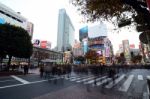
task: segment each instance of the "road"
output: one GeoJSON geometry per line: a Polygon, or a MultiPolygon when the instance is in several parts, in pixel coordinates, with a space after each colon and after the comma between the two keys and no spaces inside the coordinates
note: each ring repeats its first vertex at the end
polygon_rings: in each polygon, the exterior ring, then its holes
{"type": "Polygon", "coordinates": [[[68,79],[68,77],[64,75],[60,77],[58,76],[53,77],[49,78],[49,80],[44,78],[40,78],[40,76],[36,74],[24,75],[16,75],[18,76],[13,75],[5,77],[0,77],[0,99],[99,99],[100,96],[101,98],[102,99],[139,99],[149,99],[148,96],[147,98],[148,94],[147,78],[150,78],[150,71],[148,70],[140,69],[136,69],[130,71],[126,73],[121,73],[117,74],[113,83],[112,79],[104,75],[95,77],[95,76],[91,74],[89,75],[81,74],[77,74],[71,75],[68,79]]]}

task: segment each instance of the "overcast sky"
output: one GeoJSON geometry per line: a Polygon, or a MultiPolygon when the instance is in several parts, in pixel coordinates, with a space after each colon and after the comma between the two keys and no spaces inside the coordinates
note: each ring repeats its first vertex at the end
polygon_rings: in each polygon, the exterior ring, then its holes
{"type": "MultiPolygon", "coordinates": [[[[75,38],[78,39],[79,35],[78,30],[79,32],[79,28],[83,28],[81,27],[88,25],[84,23],[81,23],[81,22],[83,18],[78,14],[74,6],[72,6],[69,2],[69,0],[0,0],[0,2],[11,8],[15,11],[17,12],[21,12],[21,15],[28,19],[30,21],[34,24],[34,30],[33,39],[47,40],[51,42],[52,44],[52,48],[54,48],[56,46],[57,42],[57,31],[58,17],[58,13],[59,9],[64,8],[65,8],[67,12],[71,19],[76,31],[75,32],[75,38]]],[[[139,41],[138,37],[139,33],[131,29],[124,29],[124,28],[118,33],[112,29],[115,28],[110,23],[106,23],[108,30],[108,37],[111,40],[114,47],[114,49],[115,53],[118,49],[118,45],[122,43],[122,40],[127,39],[129,39],[130,44],[135,44],[135,47],[138,48],[139,41]],[[112,33],[113,32],[115,33],[112,33]]],[[[94,24],[88,24],[90,26],[94,24]]]]}

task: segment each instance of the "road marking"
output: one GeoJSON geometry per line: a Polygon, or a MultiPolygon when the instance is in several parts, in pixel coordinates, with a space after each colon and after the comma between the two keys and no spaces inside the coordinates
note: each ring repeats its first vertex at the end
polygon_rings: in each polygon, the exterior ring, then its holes
{"type": "Polygon", "coordinates": [[[125,76],[125,74],[124,74],[121,76],[113,82],[112,82],[107,85],[106,84],[106,88],[111,88],[121,81],[125,76]]]}
{"type": "Polygon", "coordinates": [[[129,88],[134,77],[134,75],[130,75],[126,81],[124,83],[119,89],[119,91],[127,92],[128,88],[129,88]]]}
{"type": "MultiPolygon", "coordinates": [[[[96,82],[102,79],[104,79],[108,76],[104,76],[102,77],[96,78],[96,82]]],[[[89,84],[94,83],[95,80],[90,80],[90,81],[83,83],[85,84],[89,84]]]]}
{"type": "Polygon", "coordinates": [[[27,84],[31,83],[27,81],[14,75],[12,75],[10,76],[24,84],[27,84]]]}
{"type": "Polygon", "coordinates": [[[68,80],[76,78],[77,77],[81,77],[79,76],[72,76],[68,78],[66,75],[65,79],[68,80]]]}
{"type": "Polygon", "coordinates": [[[76,81],[76,82],[80,83],[81,82],[87,81],[91,79],[94,79],[96,77],[92,77],[88,78],[76,81]]]}
{"type": "Polygon", "coordinates": [[[19,84],[11,85],[0,87],[0,89],[11,88],[11,87],[15,87],[19,86],[32,84],[39,83],[51,80],[59,79],[61,78],[53,78],[51,79],[43,80],[31,82],[27,84],[19,84]]]}
{"type": "Polygon", "coordinates": [[[102,85],[102,84],[107,82],[111,80],[111,78],[106,78],[106,79],[102,81],[97,83],[96,86],[98,86],[102,85]]]}
{"type": "Polygon", "coordinates": [[[142,75],[138,75],[138,80],[143,80],[143,76],[142,75]]]}
{"type": "Polygon", "coordinates": [[[76,81],[82,79],[93,77],[94,76],[84,76],[86,77],[81,77],[72,79],[69,81],[76,81]]]}
{"type": "Polygon", "coordinates": [[[150,76],[147,76],[147,79],[150,79],[150,76]]]}

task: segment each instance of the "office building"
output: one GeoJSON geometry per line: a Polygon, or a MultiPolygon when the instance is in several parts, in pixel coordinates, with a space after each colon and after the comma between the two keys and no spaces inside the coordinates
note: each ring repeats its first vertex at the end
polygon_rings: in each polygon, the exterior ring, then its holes
{"type": "Polygon", "coordinates": [[[28,31],[29,34],[32,38],[33,32],[33,23],[29,22],[28,21],[27,19],[20,15],[20,12],[16,12],[10,8],[1,3],[0,4],[0,24],[9,23],[9,24],[21,27],[28,31]]]}
{"type": "Polygon", "coordinates": [[[60,51],[64,51],[62,52],[69,50],[71,50],[74,43],[74,32],[75,30],[70,18],[66,12],[66,10],[64,9],[60,9],[59,11],[58,22],[58,26],[57,41],[57,50],[60,51]]]}

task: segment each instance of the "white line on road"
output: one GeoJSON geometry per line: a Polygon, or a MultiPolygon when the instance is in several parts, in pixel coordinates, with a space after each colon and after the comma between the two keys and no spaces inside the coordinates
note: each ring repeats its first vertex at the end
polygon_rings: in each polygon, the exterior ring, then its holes
{"type": "Polygon", "coordinates": [[[138,80],[143,80],[143,76],[142,75],[138,75],[138,80]]]}
{"type": "Polygon", "coordinates": [[[150,79],[150,76],[147,76],[147,79],[150,79]]]}
{"type": "Polygon", "coordinates": [[[53,79],[43,80],[31,82],[27,84],[19,84],[11,85],[0,87],[0,89],[11,88],[11,87],[15,87],[19,86],[32,84],[39,83],[51,80],[60,79],[58,78],[51,78],[53,79]]]}
{"type": "Polygon", "coordinates": [[[125,74],[124,74],[121,76],[113,82],[112,82],[107,85],[106,84],[106,88],[111,88],[121,81],[125,76],[125,74]]]}
{"type": "Polygon", "coordinates": [[[75,81],[79,83],[82,82],[86,81],[96,78],[92,76],[93,77],[86,78],[81,80],[75,81]]]}
{"type": "Polygon", "coordinates": [[[14,75],[12,75],[10,76],[24,84],[27,84],[31,83],[27,81],[14,75]]]}
{"type": "Polygon", "coordinates": [[[90,77],[94,77],[92,76],[86,76],[82,77],[76,78],[69,80],[72,81],[76,81],[82,79],[89,78],[90,77]]]}
{"type": "MultiPolygon", "coordinates": [[[[89,84],[94,83],[95,79],[91,80],[87,82],[83,83],[85,84],[89,84]]],[[[102,77],[96,78],[96,82],[102,79],[104,79],[108,76],[104,76],[102,77]]]]}
{"type": "Polygon", "coordinates": [[[134,75],[130,75],[126,81],[124,83],[119,89],[119,91],[127,92],[128,88],[129,88],[134,77],[134,75]]]}

